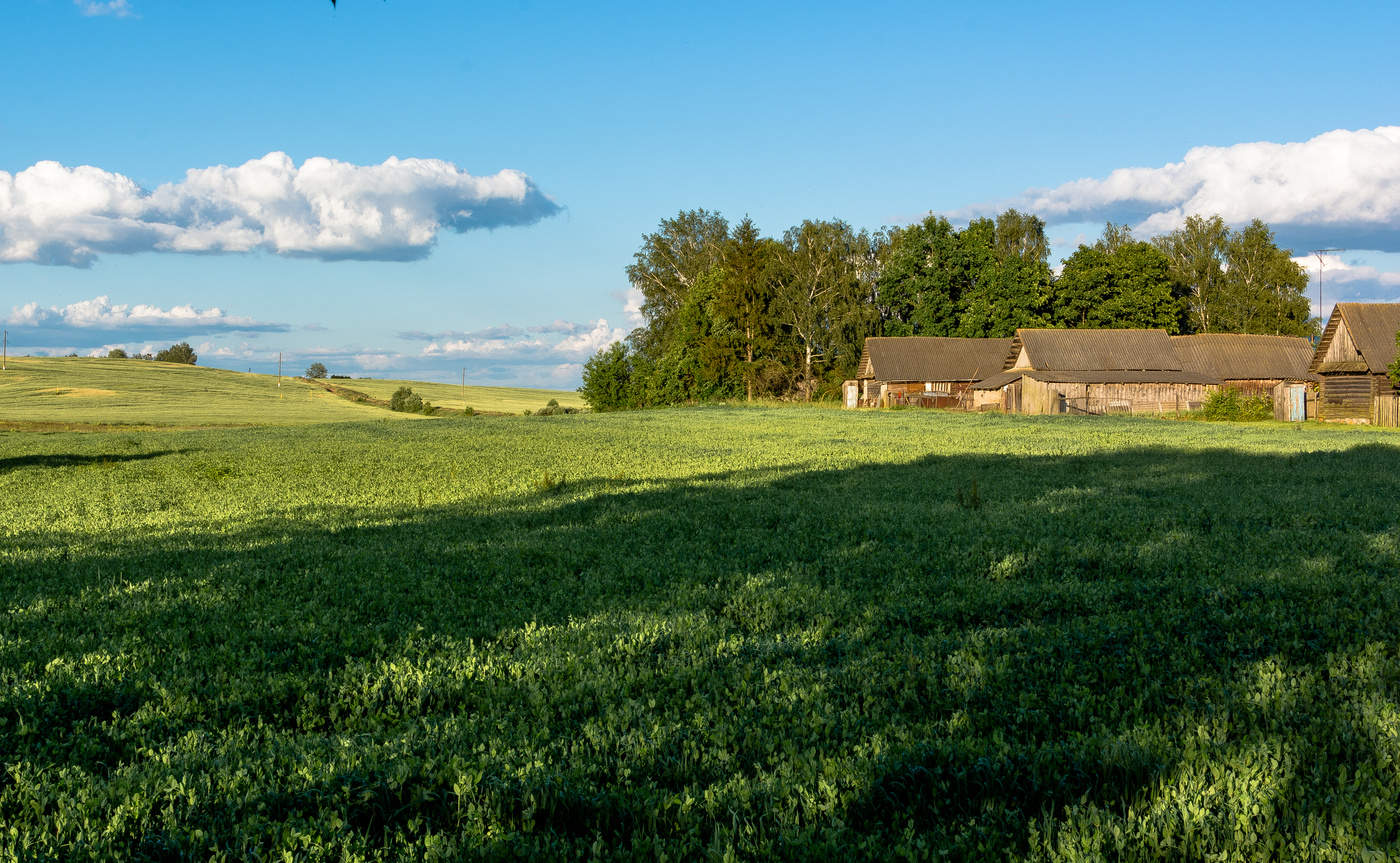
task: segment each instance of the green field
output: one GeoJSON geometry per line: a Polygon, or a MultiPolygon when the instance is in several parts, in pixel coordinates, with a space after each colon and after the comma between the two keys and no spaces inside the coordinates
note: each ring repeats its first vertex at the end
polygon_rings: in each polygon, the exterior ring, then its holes
{"type": "MultiPolygon", "coordinates": [[[[543,407],[552,399],[566,407],[587,407],[578,392],[524,388],[492,387],[467,385],[465,403],[476,411],[518,414],[527,409],[533,411],[543,407]]],[[[403,380],[356,378],[332,380],[328,383],[362,392],[376,399],[388,400],[399,387],[406,386],[436,406],[460,411],[464,403],[462,385],[403,380]]]]}
{"type": "Polygon", "coordinates": [[[789,408],[703,408],[628,413],[149,432],[0,433],[0,859],[565,859],[1360,860],[1400,855],[1400,434],[1361,429],[789,408]]]}
{"type": "MultiPolygon", "coordinates": [[[[273,376],[178,364],[123,359],[11,357],[6,371],[0,374],[0,423],[135,425],[163,426],[288,425],[374,419],[425,419],[416,415],[391,413],[379,407],[354,403],[297,378],[273,376]]],[[[544,407],[551,398],[566,406],[583,407],[578,393],[524,388],[468,386],[468,401],[475,410],[513,414],[544,407]]],[[[329,381],[386,401],[399,386],[409,386],[438,406],[461,410],[462,387],[414,381],[342,380],[329,381]]]]}
{"type": "Polygon", "coordinates": [[[278,377],[179,364],[123,359],[11,357],[0,377],[0,422],[175,426],[280,425],[407,417],[367,405],[355,404],[295,378],[284,377],[279,388],[278,377]]]}

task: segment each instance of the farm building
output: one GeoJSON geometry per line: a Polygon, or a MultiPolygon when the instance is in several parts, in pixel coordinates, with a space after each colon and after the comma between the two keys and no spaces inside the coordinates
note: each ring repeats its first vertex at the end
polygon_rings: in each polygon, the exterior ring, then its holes
{"type": "Polygon", "coordinates": [[[1208,392],[1220,387],[1220,380],[1211,375],[1186,370],[1168,335],[1163,330],[1020,329],[1007,356],[1006,370],[973,385],[974,403],[978,409],[998,409],[1014,413],[1041,414],[1069,413],[1092,414],[1116,413],[1149,414],[1169,413],[1199,408],[1208,392]]]}
{"type": "Polygon", "coordinates": [[[1224,386],[1249,396],[1269,395],[1273,401],[1275,419],[1299,421],[1316,414],[1315,398],[1309,399],[1309,382],[1317,382],[1318,376],[1308,370],[1314,354],[1313,344],[1301,337],[1247,334],[1199,334],[1186,336],[1173,336],[1171,340],[1182,362],[1183,370],[1219,379],[1224,386]]]}
{"type": "Polygon", "coordinates": [[[917,404],[933,407],[968,406],[968,390],[974,382],[1000,371],[1004,366],[1013,340],[1009,338],[873,337],[867,338],[858,368],[857,381],[846,381],[843,393],[845,407],[917,404]]]}
{"type": "Polygon", "coordinates": [[[1385,372],[1396,355],[1396,334],[1400,327],[1400,303],[1336,303],[1308,369],[1320,376],[1318,417],[1326,421],[1371,422],[1382,425],[1397,425],[1397,407],[1400,397],[1385,372]]]}

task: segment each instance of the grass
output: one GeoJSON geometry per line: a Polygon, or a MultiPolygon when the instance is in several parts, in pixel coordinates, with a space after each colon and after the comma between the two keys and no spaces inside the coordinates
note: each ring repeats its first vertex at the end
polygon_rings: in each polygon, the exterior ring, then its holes
{"type": "MultiPolygon", "coordinates": [[[[534,411],[545,406],[550,399],[555,399],[563,407],[587,407],[579,393],[568,391],[467,385],[465,403],[477,411],[496,413],[518,414],[527,409],[534,411]]],[[[463,389],[460,385],[417,381],[357,378],[349,380],[336,379],[327,382],[365,393],[373,398],[388,400],[399,386],[407,386],[435,406],[458,410],[464,405],[463,389]]]]}
{"type": "Polygon", "coordinates": [[[350,402],[293,378],[283,378],[279,389],[277,376],[244,373],[189,365],[124,359],[11,357],[6,371],[0,374],[0,421],[9,424],[37,423],[175,426],[286,425],[380,418],[388,412],[350,402]]]}
{"type": "MultiPolygon", "coordinates": [[[[374,419],[424,419],[417,415],[395,414],[373,405],[357,404],[296,378],[273,376],[178,364],[119,359],[11,357],[6,371],[0,374],[0,427],[34,430],[115,426],[199,427],[233,425],[292,425],[374,419]]],[[[468,387],[469,400],[475,410],[513,413],[543,407],[551,397],[566,405],[583,405],[577,393],[519,388],[468,387]]],[[[329,381],[386,400],[399,385],[409,385],[436,405],[461,410],[461,387],[412,381],[344,380],[329,381]]]]}
{"type": "Polygon", "coordinates": [[[284,428],[63,434],[0,433],[0,763],[0,857],[38,859],[825,859],[1388,859],[1400,851],[1400,434],[1378,430],[913,412],[846,412],[800,408],[704,409],[284,428]]]}

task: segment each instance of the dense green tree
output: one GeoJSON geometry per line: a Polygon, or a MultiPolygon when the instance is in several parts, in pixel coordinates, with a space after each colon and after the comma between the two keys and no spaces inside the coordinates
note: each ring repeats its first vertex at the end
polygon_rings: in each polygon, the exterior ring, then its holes
{"type": "Polygon", "coordinates": [[[322,363],[318,361],[309,365],[305,373],[305,377],[312,379],[322,379],[327,377],[328,373],[327,367],[322,363]]]}
{"type": "Polygon", "coordinates": [[[187,342],[181,342],[172,345],[168,348],[157,352],[154,358],[156,361],[196,365],[197,355],[187,342]]]}
{"type": "Polygon", "coordinates": [[[651,358],[646,367],[644,401],[649,404],[673,404],[735,397],[743,390],[743,368],[740,350],[741,334],[733,325],[715,313],[715,301],[727,276],[723,268],[716,267],[695,281],[681,306],[673,316],[671,335],[663,351],[651,358]]]}
{"type": "Polygon", "coordinates": [[[1318,322],[1311,317],[1311,307],[1306,295],[1308,276],[1304,269],[1292,260],[1291,251],[1278,248],[1269,227],[1257,219],[1240,231],[1231,233],[1225,248],[1225,268],[1216,323],[1221,331],[1302,336],[1312,336],[1318,332],[1318,322]]]}
{"type": "Polygon", "coordinates": [[[955,280],[953,263],[959,238],[949,221],[944,217],[929,215],[922,223],[890,231],[884,265],[876,278],[875,301],[878,309],[882,334],[888,336],[950,336],[956,331],[960,287],[955,280]]]}
{"type": "Polygon", "coordinates": [[[1046,323],[1044,312],[1049,300],[1051,273],[1046,257],[1048,253],[1040,220],[1009,210],[996,220],[975,218],[959,235],[956,266],[963,285],[958,303],[958,325],[954,335],[966,337],[1002,337],[1014,335],[1016,328],[1042,326],[1046,323]]]}
{"type": "Polygon", "coordinates": [[[631,285],[642,292],[643,300],[641,310],[654,340],[665,342],[673,315],[680,309],[696,281],[722,264],[729,237],[728,223],[721,215],[700,209],[679,212],[674,218],[661,220],[656,231],[643,236],[641,246],[626,271],[631,285]]]}
{"type": "Polygon", "coordinates": [[[108,352],[107,357],[110,358],[129,358],[125,350],[121,348],[113,348],[108,352]]]}
{"type": "Polygon", "coordinates": [[[810,399],[816,387],[821,365],[837,362],[840,331],[854,312],[855,301],[861,294],[860,265],[863,255],[861,245],[869,240],[854,233],[849,225],[842,221],[806,220],[784,233],[781,253],[775,268],[774,308],[778,319],[790,333],[795,343],[798,385],[804,397],[810,399]]]}
{"type": "Polygon", "coordinates": [[[578,390],[594,411],[621,410],[638,406],[633,379],[633,358],[623,342],[614,342],[609,348],[599,351],[585,363],[582,374],[583,384],[578,390]]]}
{"type": "Polygon", "coordinates": [[[1132,240],[1130,229],[1109,223],[1103,237],[1092,246],[1082,245],[1065,262],[1051,293],[1050,325],[1077,328],[1160,328],[1176,334],[1181,329],[1178,283],[1172,278],[1170,261],[1162,251],[1150,243],[1132,240]]]}
{"type": "Polygon", "coordinates": [[[1271,229],[1257,219],[1241,231],[1230,231],[1219,215],[1206,218],[1196,215],[1188,217],[1182,228],[1152,240],[1170,259],[1173,276],[1190,290],[1186,298],[1189,328],[1197,332],[1233,332],[1302,335],[1317,333],[1317,322],[1310,319],[1305,292],[1307,281],[1306,272],[1291,260],[1291,253],[1276,246],[1271,229]]]}
{"type": "Polygon", "coordinates": [[[1195,214],[1187,218],[1183,227],[1164,235],[1154,237],[1152,241],[1168,258],[1173,278],[1186,287],[1185,306],[1187,331],[1203,333],[1223,331],[1211,321],[1221,299],[1218,295],[1224,276],[1224,259],[1230,231],[1218,214],[1207,219],[1195,214]]]}
{"type": "Polygon", "coordinates": [[[724,249],[724,276],[711,303],[715,319],[725,323],[735,331],[742,356],[745,394],[747,400],[752,401],[756,389],[761,389],[762,369],[770,359],[776,336],[776,328],[772,313],[773,291],[772,269],[777,251],[773,240],[763,238],[751,219],[746,216],[735,228],[724,249]]]}

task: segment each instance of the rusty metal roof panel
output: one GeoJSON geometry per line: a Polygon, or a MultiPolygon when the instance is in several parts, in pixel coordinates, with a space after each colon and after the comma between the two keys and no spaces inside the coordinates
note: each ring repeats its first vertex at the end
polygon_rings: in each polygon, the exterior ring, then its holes
{"type": "Polygon", "coordinates": [[[1226,380],[1260,380],[1264,379],[1307,380],[1314,378],[1308,371],[1314,352],[1313,346],[1302,337],[1247,334],[1199,334],[1171,337],[1171,341],[1181,360],[1183,370],[1226,380]]]}
{"type": "Polygon", "coordinates": [[[1120,329],[1020,329],[1017,333],[1032,368],[1039,370],[1074,371],[1087,370],[1137,370],[1182,371],[1182,363],[1172,345],[1170,338],[1164,330],[1120,329]]]}
{"type": "Polygon", "coordinates": [[[974,381],[1001,370],[1011,346],[1011,338],[891,337],[873,337],[866,340],[861,372],[878,381],[974,381]]]}

